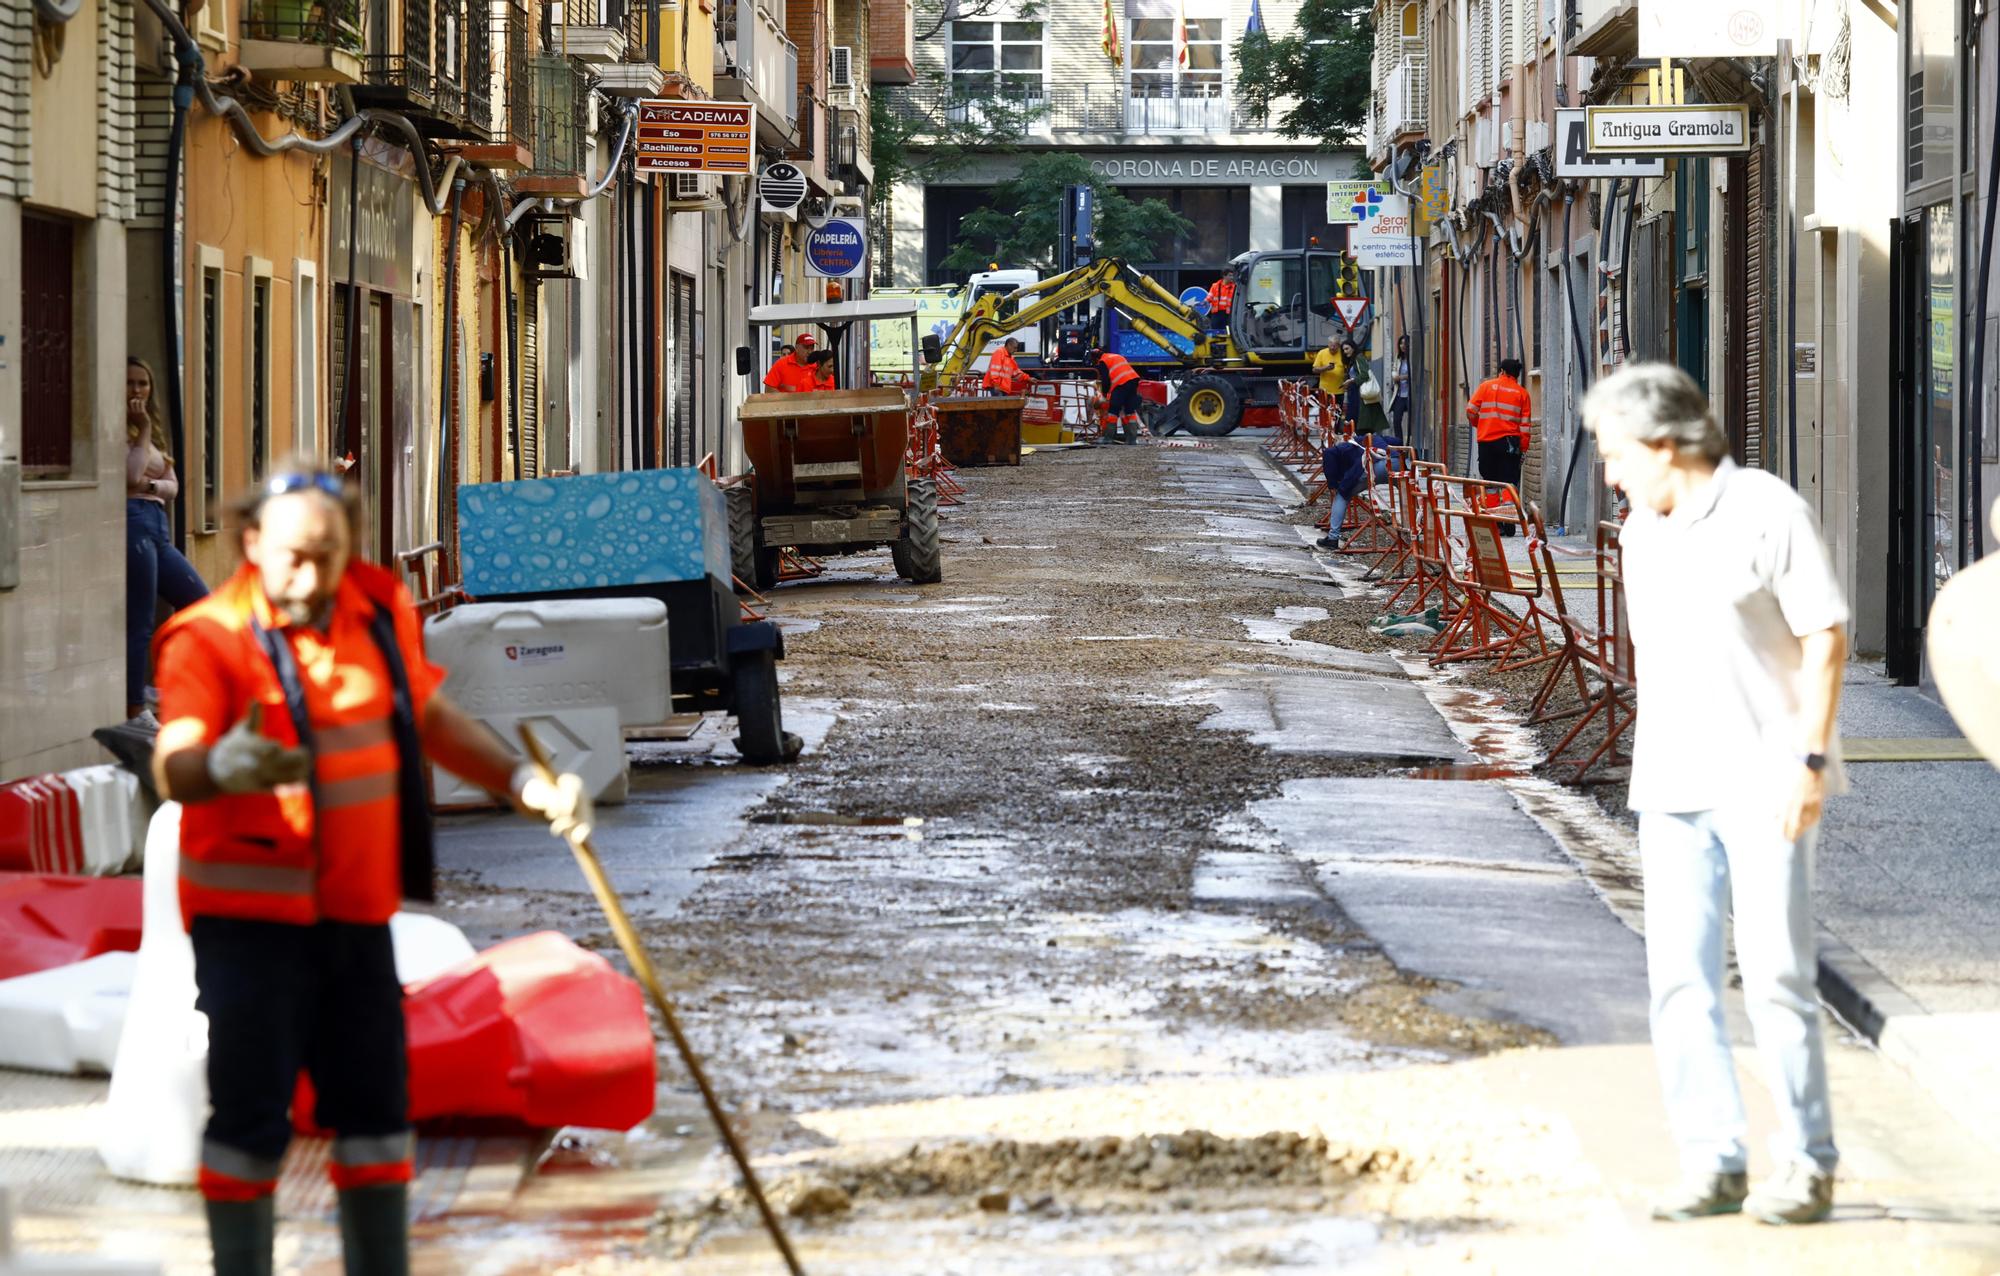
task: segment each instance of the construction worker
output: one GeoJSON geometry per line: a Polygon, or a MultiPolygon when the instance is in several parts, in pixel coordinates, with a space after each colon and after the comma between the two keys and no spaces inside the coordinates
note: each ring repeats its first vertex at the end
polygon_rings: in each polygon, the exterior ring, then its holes
{"type": "MultiPolygon", "coordinates": [[[[1512,484],[1518,492],[1523,455],[1529,445],[1527,433],[1530,424],[1532,404],[1528,392],[1518,381],[1524,367],[1518,358],[1501,359],[1498,374],[1480,384],[1467,405],[1467,419],[1475,430],[1479,475],[1484,480],[1512,484]]],[[[1513,524],[1502,524],[1501,535],[1515,535],[1513,524]]]]}
{"type": "Polygon", "coordinates": [[[780,356],[769,369],[763,383],[766,390],[780,392],[809,392],[819,388],[818,379],[811,365],[810,357],[816,344],[813,336],[809,333],[799,336],[794,352],[780,356]]]}
{"type": "Polygon", "coordinates": [[[161,723],[153,763],[159,792],[182,804],[179,897],[194,953],[198,1008],[207,1015],[209,1116],[199,1169],[217,1276],[267,1276],[273,1270],[275,1184],[292,1129],[289,1111],[302,1067],[317,1089],[316,1122],[334,1132],[331,1162],[348,1273],[395,1276],[408,1272],[407,1186],[412,1170],[403,1007],[388,924],[402,897],[431,898],[432,861],[424,757],[568,831],[591,822],[590,796],[574,774],[546,783],[439,690],[444,673],[425,659],[419,618],[406,591],[387,569],[351,558],[360,497],[336,475],[309,462],[283,466],[240,506],[242,567],[206,599],[173,615],[155,640],[161,723]]]}
{"type": "Polygon", "coordinates": [[[1095,350],[1091,361],[1097,365],[1099,384],[1107,393],[1102,432],[1108,441],[1136,444],[1140,427],[1139,406],[1139,374],[1122,355],[1109,351],[1095,350]],[[1122,426],[1123,438],[1118,437],[1122,426]]]}
{"type": "Polygon", "coordinates": [[[813,384],[811,388],[815,391],[832,391],[838,388],[834,364],[837,357],[834,351],[814,351],[809,357],[808,365],[813,377],[813,384]]]}
{"type": "Polygon", "coordinates": [[[1009,336],[1001,344],[991,355],[988,367],[982,379],[982,390],[988,395],[1011,396],[1023,393],[1032,379],[1020,367],[1016,357],[1023,344],[1019,338],[1009,336]]]}
{"type": "Polygon", "coordinates": [[[1234,266],[1226,267],[1222,275],[1208,290],[1206,296],[1208,328],[1212,331],[1224,332],[1228,329],[1237,287],[1237,274],[1234,266]]]}
{"type": "Polygon", "coordinates": [[[1340,408],[1347,376],[1347,363],[1341,338],[1330,331],[1325,347],[1316,353],[1312,367],[1318,378],[1318,389],[1329,408],[1340,408]]]}

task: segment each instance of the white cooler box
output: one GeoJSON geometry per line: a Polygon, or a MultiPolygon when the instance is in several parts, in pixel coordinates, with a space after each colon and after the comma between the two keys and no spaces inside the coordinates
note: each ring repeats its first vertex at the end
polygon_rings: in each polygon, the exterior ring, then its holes
{"type": "MultiPolygon", "coordinates": [[[[582,774],[598,801],[622,801],[627,778],[622,728],[662,723],[671,713],[671,668],[666,605],[655,599],[617,598],[462,604],[427,620],[424,636],[429,657],[448,671],[445,689],[460,706],[495,729],[510,748],[519,753],[518,723],[529,722],[558,769],[582,774]]],[[[487,794],[434,767],[434,796],[440,807],[491,805],[487,794]]]]}

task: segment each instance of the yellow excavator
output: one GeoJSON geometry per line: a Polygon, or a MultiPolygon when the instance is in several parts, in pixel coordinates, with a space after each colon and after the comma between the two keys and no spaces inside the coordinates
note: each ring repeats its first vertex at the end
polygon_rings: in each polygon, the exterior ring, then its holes
{"type": "MultiPolygon", "coordinates": [[[[1310,374],[1312,359],[1330,335],[1350,335],[1334,301],[1361,293],[1358,272],[1343,252],[1317,248],[1245,253],[1233,260],[1239,283],[1228,323],[1213,329],[1202,314],[1150,277],[1119,259],[1107,258],[1036,282],[1009,294],[981,297],[937,347],[923,375],[926,388],[953,383],[995,341],[1098,299],[1118,312],[1123,325],[1178,360],[1145,370],[1179,384],[1173,403],[1151,418],[1158,433],[1180,428],[1208,437],[1226,435],[1241,425],[1275,424],[1279,380],[1310,374]]],[[[1083,366],[1056,358],[1043,365],[1058,372],[1083,366]]]]}

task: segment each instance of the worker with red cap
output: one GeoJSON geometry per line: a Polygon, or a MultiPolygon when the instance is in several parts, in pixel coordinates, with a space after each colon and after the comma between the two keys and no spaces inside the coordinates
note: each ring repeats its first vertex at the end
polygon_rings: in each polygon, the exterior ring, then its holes
{"type": "Polygon", "coordinates": [[[798,337],[796,351],[778,358],[768,372],[763,383],[766,390],[780,392],[809,392],[822,388],[811,360],[815,339],[809,332],[798,337]]]}
{"type": "Polygon", "coordinates": [[[178,897],[193,949],[197,1007],[207,1016],[209,1116],[198,1171],[217,1276],[269,1276],[273,1269],[276,1179],[293,1130],[290,1110],[301,1070],[315,1083],[315,1122],[333,1132],[330,1159],[347,1273],[407,1276],[409,1187],[412,1169],[404,1011],[388,923],[403,898],[434,898],[426,759],[548,821],[558,835],[591,823],[591,796],[577,775],[543,778],[442,693],[443,672],[425,659],[420,620],[408,593],[389,570],[352,556],[361,520],[356,489],[310,461],[283,465],[239,507],[242,567],[205,600],[175,613],[154,639],[161,725],[152,760],[159,793],[181,804],[178,897]]]}

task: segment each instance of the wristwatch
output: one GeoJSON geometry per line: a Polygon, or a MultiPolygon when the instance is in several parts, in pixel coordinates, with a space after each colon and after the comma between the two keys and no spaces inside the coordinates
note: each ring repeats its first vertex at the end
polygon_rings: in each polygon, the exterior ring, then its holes
{"type": "Polygon", "coordinates": [[[1807,769],[1815,773],[1822,773],[1828,765],[1828,758],[1825,753],[1817,752],[1803,754],[1801,760],[1807,769]]]}

